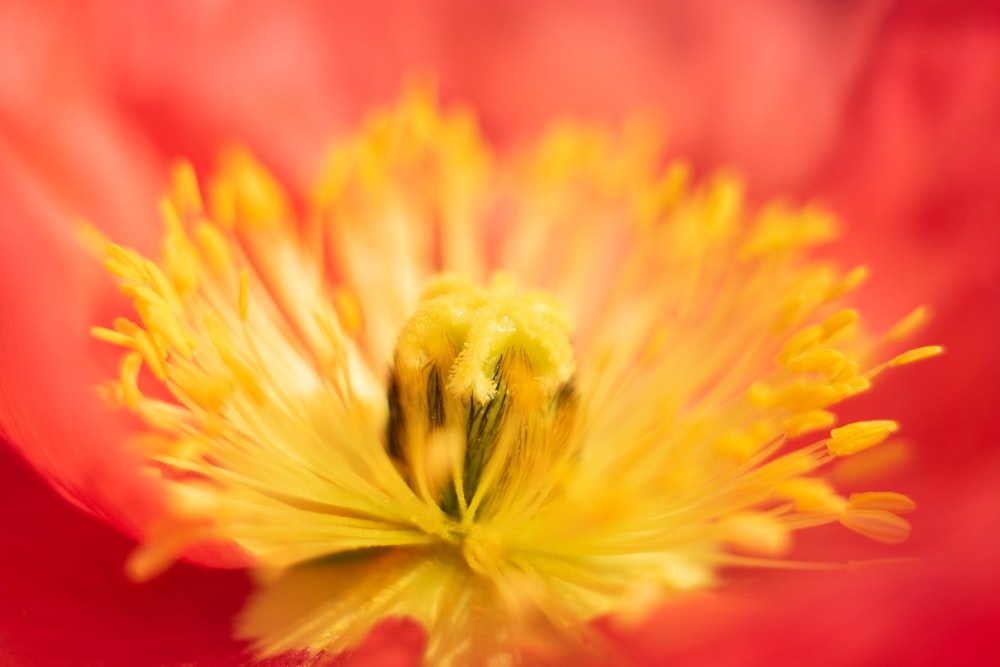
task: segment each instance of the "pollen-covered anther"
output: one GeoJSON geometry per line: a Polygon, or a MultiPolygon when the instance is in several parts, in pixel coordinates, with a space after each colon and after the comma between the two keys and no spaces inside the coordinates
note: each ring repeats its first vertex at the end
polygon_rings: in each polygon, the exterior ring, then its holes
{"type": "Polygon", "coordinates": [[[773,425],[766,421],[759,421],[744,429],[733,429],[724,433],[714,442],[713,447],[718,453],[732,458],[737,461],[745,461],[758,452],[779,434],[773,425]]]}
{"type": "Polygon", "coordinates": [[[941,346],[922,346],[924,347],[915,348],[898,355],[888,362],[888,367],[902,366],[938,356],[944,353],[944,348],[941,346]]]}
{"type": "Polygon", "coordinates": [[[911,311],[886,333],[884,337],[887,341],[900,341],[909,337],[924,326],[930,319],[929,309],[925,306],[920,306],[911,311]]]}
{"type": "Polygon", "coordinates": [[[789,437],[795,438],[808,433],[825,429],[831,427],[836,421],[836,415],[826,410],[818,409],[801,413],[789,418],[785,421],[784,428],[789,437]]]}
{"type": "Polygon", "coordinates": [[[866,391],[870,385],[869,381],[862,377],[855,377],[839,382],[819,382],[798,378],[777,390],[762,383],[756,383],[748,390],[748,398],[754,405],[764,408],[779,407],[794,413],[817,411],[835,404],[849,397],[866,391]]]}
{"type": "Polygon", "coordinates": [[[911,531],[911,525],[907,520],[890,511],[879,509],[862,509],[848,508],[840,518],[840,523],[851,530],[867,537],[873,540],[887,544],[898,544],[907,540],[911,531]]]}
{"type": "Polygon", "coordinates": [[[137,410],[142,400],[142,394],[138,386],[138,378],[142,363],[142,356],[134,352],[128,354],[123,357],[120,367],[120,382],[124,404],[131,410],[137,410]]]}
{"type": "Polygon", "coordinates": [[[786,366],[802,355],[815,349],[819,345],[829,340],[858,320],[859,315],[856,311],[848,309],[837,312],[830,316],[820,324],[816,324],[805,327],[790,337],[779,353],[777,359],[779,363],[786,366]]]}
{"type": "Polygon", "coordinates": [[[743,512],[731,514],[719,522],[720,533],[723,540],[745,552],[763,556],[780,556],[789,550],[792,543],[789,529],[775,516],[763,513],[743,512]]]}
{"type": "Polygon", "coordinates": [[[213,219],[226,227],[232,227],[238,224],[249,227],[264,227],[279,224],[285,220],[289,206],[287,196],[277,180],[245,150],[231,149],[221,156],[221,177],[213,182],[209,193],[213,219]]]}
{"type": "Polygon", "coordinates": [[[840,297],[854,290],[868,278],[869,274],[868,268],[864,266],[858,266],[847,273],[838,283],[827,289],[823,296],[823,300],[828,302],[840,297]]]}
{"type": "Polygon", "coordinates": [[[794,501],[797,510],[803,512],[813,512],[835,514],[841,514],[850,503],[837,493],[829,482],[817,478],[799,477],[780,482],[775,487],[775,493],[777,497],[794,501]]]}
{"type": "Polygon", "coordinates": [[[780,202],[766,207],[759,214],[756,227],[740,253],[745,257],[783,253],[799,249],[805,246],[814,245],[835,238],[836,228],[832,216],[817,208],[807,208],[796,212],[780,202]]]}
{"type": "Polygon", "coordinates": [[[792,373],[801,373],[818,372],[832,375],[846,363],[847,359],[843,353],[833,349],[817,349],[801,353],[784,364],[792,373]]]}
{"type": "Polygon", "coordinates": [[[852,493],[848,500],[848,508],[856,510],[881,510],[899,514],[908,513],[916,509],[916,503],[908,497],[902,494],[894,492],[863,492],[861,493],[852,493]]]}
{"type": "Polygon", "coordinates": [[[848,456],[868,449],[881,443],[898,430],[898,424],[891,420],[871,420],[869,421],[860,421],[837,428],[831,430],[827,446],[829,453],[834,456],[848,456]]]}
{"type": "Polygon", "coordinates": [[[220,229],[213,224],[202,222],[195,227],[195,236],[202,251],[210,266],[216,271],[221,272],[231,267],[233,262],[232,253],[229,243],[220,229]]]}

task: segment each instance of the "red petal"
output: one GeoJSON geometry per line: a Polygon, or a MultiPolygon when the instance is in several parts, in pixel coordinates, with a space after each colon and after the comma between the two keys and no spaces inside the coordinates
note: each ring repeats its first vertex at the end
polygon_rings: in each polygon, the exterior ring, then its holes
{"type": "Polygon", "coordinates": [[[355,121],[369,104],[393,98],[404,80],[427,73],[438,79],[446,95],[474,105],[492,134],[507,138],[532,134],[555,116],[616,117],[647,111],[668,122],[675,151],[696,157],[703,167],[734,163],[752,172],[756,187],[772,190],[798,183],[834,145],[839,116],[888,3],[855,3],[843,6],[743,3],[735,8],[724,0],[703,3],[591,0],[566,8],[522,0],[470,4],[446,0],[417,3],[395,0],[357,4],[294,0],[276,8],[265,3],[205,3],[188,1],[152,5],[125,2],[108,5],[99,19],[82,23],[90,31],[89,51],[99,53],[108,92],[166,153],[187,155],[202,167],[211,161],[222,142],[243,141],[293,183],[311,184],[323,143],[355,121]]]}
{"type": "Polygon", "coordinates": [[[114,285],[100,276],[99,262],[84,256],[71,231],[82,215],[92,215],[127,240],[142,244],[150,239],[135,222],[150,211],[151,164],[148,155],[109,115],[105,106],[90,94],[95,74],[84,48],[83,27],[89,24],[85,8],[66,2],[58,9],[28,2],[5,3],[4,42],[21,55],[18,68],[5,70],[0,78],[0,221],[0,309],[0,430],[66,497],[132,532],[158,509],[158,490],[140,477],[135,462],[123,454],[120,441],[126,425],[97,404],[91,388],[106,373],[98,370],[110,356],[91,341],[87,333],[99,309],[109,307],[114,285]]]}
{"type": "Polygon", "coordinates": [[[45,665],[84,664],[125,665],[154,664],[244,664],[242,645],[230,639],[231,617],[239,610],[250,586],[241,572],[202,569],[188,565],[179,565],[155,581],[140,585],[127,582],[123,574],[123,561],[135,544],[99,521],[72,508],[56,496],[3,444],[0,448],[0,505],[3,509],[4,547],[0,552],[0,637],[0,660],[6,664],[45,665]]]}
{"type": "Polygon", "coordinates": [[[923,1],[898,4],[888,16],[857,83],[854,97],[841,118],[840,140],[827,168],[815,174],[811,188],[827,194],[854,225],[853,246],[844,248],[854,261],[871,262],[879,272],[871,287],[880,291],[876,303],[892,290],[943,303],[957,284],[995,284],[1000,277],[995,251],[1000,245],[1000,226],[994,224],[1000,212],[1000,191],[994,183],[1000,167],[1000,80],[994,75],[1000,66],[1000,7],[996,3],[923,1]],[[893,276],[906,280],[893,286],[893,276]]]}
{"type": "Polygon", "coordinates": [[[187,157],[200,167],[212,164],[221,146],[234,140],[247,145],[282,176],[302,186],[313,185],[326,142],[355,119],[372,98],[388,99],[398,93],[405,67],[400,40],[394,38],[395,31],[409,32],[411,24],[394,11],[400,3],[333,3],[299,0],[276,6],[265,3],[205,3],[193,1],[152,4],[123,2],[111,7],[103,22],[109,37],[102,42],[111,65],[109,85],[128,115],[139,122],[165,153],[187,157]]]}
{"type": "Polygon", "coordinates": [[[108,374],[101,362],[110,358],[88,335],[101,299],[109,291],[98,286],[99,263],[85,259],[64,228],[62,236],[53,234],[54,226],[45,199],[29,199],[22,188],[16,188],[14,179],[24,180],[0,163],[0,196],[0,217],[4,222],[0,252],[0,306],[4,315],[0,325],[0,427],[11,443],[67,497],[131,531],[158,512],[159,499],[158,488],[141,475],[136,460],[125,452],[121,443],[129,425],[100,404],[92,388],[108,374]]]}
{"type": "Polygon", "coordinates": [[[453,2],[437,2],[441,54],[439,60],[449,92],[475,101],[491,129],[506,134],[535,130],[555,114],[603,118],[648,112],[668,127],[673,152],[693,158],[702,169],[731,165],[749,173],[751,182],[760,191],[786,190],[814,167],[835,142],[838,117],[887,3],[816,3],[726,2],[589,1],[574,4],[571,10],[557,4],[517,0],[490,4],[453,2]]]}
{"type": "MultiPolygon", "coordinates": [[[[150,251],[160,232],[155,208],[164,180],[164,162],[136,132],[129,120],[117,113],[102,81],[107,77],[94,42],[99,39],[99,14],[79,3],[62,0],[44,4],[23,0],[7,0],[0,8],[0,38],[18,58],[18,67],[0,70],[0,157],[6,170],[15,170],[18,185],[30,184],[42,198],[48,218],[35,219],[35,224],[53,225],[55,233],[65,233],[85,216],[120,241],[150,251]]],[[[16,223],[5,219],[5,227],[16,223]]]]}

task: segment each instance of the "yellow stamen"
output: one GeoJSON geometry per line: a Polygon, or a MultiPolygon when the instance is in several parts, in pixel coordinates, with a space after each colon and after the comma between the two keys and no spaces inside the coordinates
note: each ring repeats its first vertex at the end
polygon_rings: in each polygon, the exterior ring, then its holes
{"type": "Polygon", "coordinates": [[[738,513],[726,517],[721,523],[723,537],[727,541],[742,549],[754,554],[769,556],[779,556],[787,552],[791,545],[789,530],[779,521],[770,515],[755,513],[738,513]]]}
{"type": "Polygon", "coordinates": [[[831,430],[827,446],[831,454],[835,456],[848,456],[870,448],[881,443],[898,430],[898,424],[890,420],[873,420],[853,423],[831,430]]]}
{"type": "Polygon", "coordinates": [[[820,326],[820,342],[825,341],[832,337],[845,328],[857,321],[859,316],[857,312],[853,310],[843,310],[827,318],[820,326]]]}
{"type": "Polygon", "coordinates": [[[249,311],[250,287],[250,278],[248,270],[242,270],[239,276],[239,292],[238,305],[240,320],[246,322],[249,311]]]}
{"type": "Polygon", "coordinates": [[[277,224],[284,220],[288,206],[283,190],[274,178],[245,151],[233,150],[223,155],[225,177],[222,182],[227,184],[233,200],[233,221],[250,226],[263,226],[277,224]]]}
{"type": "Polygon", "coordinates": [[[885,336],[886,340],[893,341],[898,341],[903,340],[911,336],[925,324],[929,319],[929,312],[926,307],[922,306],[913,310],[891,329],[885,336]]]}
{"type": "Polygon", "coordinates": [[[233,261],[229,244],[222,232],[214,224],[202,223],[195,228],[195,234],[201,248],[213,269],[220,272],[229,268],[233,261]]]}
{"type": "Polygon", "coordinates": [[[944,348],[940,346],[925,346],[918,348],[912,349],[897,356],[888,362],[889,367],[901,366],[937,356],[944,353],[944,348]]]}
{"type": "Polygon", "coordinates": [[[788,419],[785,423],[785,429],[789,436],[793,438],[816,431],[828,428],[836,422],[836,416],[831,412],[824,410],[814,410],[802,413],[788,419]]]}
{"type": "Polygon", "coordinates": [[[851,270],[839,283],[827,290],[824,296],[824,300],[831,301],[836,299],[854,290],[866,280],[869,276],[869,269],[862,265],[851,270]]]}
{"type": "Polygon", "coordinates": [[[92,327],[90,330],[91,335],[100,340],[116,345],[124,347],[131,347],[134,343],[134,339],[130,336],[121,333],[104,327],[92,327]]]}
{"type": "Polygon", "coordinates": [[[789,360],[785,365],[792,372],[799,373],[822,372],[831,375],[841,368],[847,361],[845,354],[833,349],[817,349],[804,352],[789,360]]]}
{"type": "Polygon", "coordinates": [[[143,397],[138,387],[138,377],[142,362],[142,356],[138,353],[131,353],[124,356],[121,366],[120,376],[124,402],[129,409],[134,411],[138,409],[143,397]]]}
{"type": "Polygon", "coordinates": [[[203,209],[202,198],[194,168],[189,162],[183,161],[176,164],[172,172],[173,189],[171,198],[177,208],[185,215],[196,215],[201,213],[203,209]]]}
{"type": "Polygon", "coordinates": [[[916,505],[911,499],[904,495],[892,492],[868,492],[851,494],[848,500],[849,509],[868,510],[883,510],[897,514],[910,512],[916,509],[916,505]]]}
{"type": "Polygon", "coordinates": [[[909,536],[911,529],[909,522],[893,513],[884,510],[874,509],[856,509],[850,508],[840,517],[840,523],[852,530],[876,541],[888,544],[898,544],[906,540],[909,536]]]}
{"type": "Polygon", "coordinates": [[[822,479],[801,477],[789,479],[776,485],[775,492],[778,497],[795,501],[797,510],[804,512],[817,512],[839,514],[847,508],[844,499],[837,494],[830,483],[822,479]]]}
{"type": "Polygon", "coordinates": [[[349,335],[356,335],[361,332],[364,326],[364,317],[363,310],[354,293],[347,289],[342,288],[335,291],[334,302],[342,323],[349,335]]]}

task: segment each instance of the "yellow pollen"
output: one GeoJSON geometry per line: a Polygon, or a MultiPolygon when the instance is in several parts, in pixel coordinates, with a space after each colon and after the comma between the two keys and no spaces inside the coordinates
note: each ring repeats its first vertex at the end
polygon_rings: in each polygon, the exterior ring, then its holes
{"type": "Polygon", "coordinates": [[[250,293],[250,278],[248,270],[242,270],[239,276],[239,293],[238,304],[240,320],[246,322],[248,317],[250,293]]]}
{"type": "Polygon", "coordinates": [[[743,550],[756,554],[766,556],[780,556],[787,552],[791,545],[790,531],[781,521],[771,515],[759,513],[734,513],[723,519],[720,523],[724,539],[743,550]]]}
{"type": "Polygon", "coordinates": [[[800,477],[781,482],[775,487],[775,492],[778,497],[794,501],[797,510],[805,512],[816,512],[838,514],[842,513],[847,507],[847,502],[837,494],[830,483],[821,479],[800,477]]]}
{"type": "Polygon", "coordinates": [[[869,510],[882,510],[898,514],[911,512],[916,509],[916,505],[911,499],[904,495],[892,492],[867,492],[851,494],[848,500],[850,509],[869,510]]]}
{"type": "Polygon", "coordinates": [[[138,377],[142,361],[142,355],[135,353],[130,353],[123,358],[120,375],[124,401],[125,405],[130,409],[134,410],[138,409],[143,397],[138,387],[138,377]]]}
{"type": "Polygon", "coordinates": [[[895,420],[871,419],[836,427],[838,403],[868,390],[882,372],[941,354],[937,345],[898,350],[891,344],[916,330],[927,314],[920,308],[885,335],[870,332],[849,298],[869,274],[863,266],[844,273],[808,251],[838,234],[834,217],[817,207],[775,203],[751,209],[739,178],[725,173],[697,183],[686,163],[663,164],[659,134],[637,123],[616,132],[561,125],[524,151],[498,154],[483,140],[469,111],[443,112],[426,86],[366,120],[356,134],[336,144],[309,201],[295,198],[246,150],[227,150],[202,190],[192,166],[180,162],[160,211],[165,233],[160,260],[106,241],[93,227],[80,229],[87,247],[104,248],[104,266],[133,304],[134,314],[90,329],[96,338],[124,349],[117,376],[99,389],[111,403],[134,412],[147,427],[136,443],[170,510],[128,562],[129,577],[149,579],[201,541],[233,542],[254,560],[261,577],[235,631],[264,659],[289,650],[335,653],[350,650],[386,617],[412,617],[427,629],[426,664],[519,664],[525,646],[579,639],[595,616],[610,614],[631,624],[678,591],[726,583],[726,566],[814,569],[848,565],[783,560],[800,533],[832,523],[889,545],[907,539],[914,501],[890,490],[840,494],[834,482],[868,480],[883,464],[864,461],[897,443],[867,452],[900,430],[895,420]]]}
{"type": "Polygon", "coordinates": [[[334,301],[337,311],[346,330],[349,335],[357,335],[364,327],[363,311],[361,306],[358,302],[357,297],[349,290],[341,288],[337,290],[334,297],[334,301]]]}
{"type": "Polygon", "coordinates": [[[189,162],[181,162],[174,166],[172,175],[173,187],[171,200],[175,203],[178,209],[185,215],[196,215],[201,213],[203,209],[202,198],[195,171],[189,162]]]}
{"type": "Polygon", "coordinates": [[[96,338],[105,342],[124,347],[131,347],[134,343],[134,338],[128,335],[103,327],[92,327],[90,333],[96,338]]]}
{"type": "Polygon", "coordinates": [[[908,521],[891,512],[877,509],[857,509],[849,508],[840,519],[840,523],[852,530],[876,541],[888,544],[898,544],[906,540],[909,536],[911,527],[908,521]]]}
{"type": "Polygon", "coordinates": [[[846,456],[863,451],[881,443],[899,429],[896,422],[889,420],[874,420],[853,423],[831,430],[827,448],[833,456],[846,456]]]}
{"type": "Polygon", "coordinates": [[[231,251],[228,242],[223,234],[217,226],[207,223],[201,223],[195,229],[195,233],[201,247],[211,267],[217,271],[223,271],[230,267],[232,263],[231,251]]]}
{"type": "Polygon", "coordinates": [[[918,348],[912,349],[897,356],[888,362],[888,366],[900,366],[930,358],[940,355],[944,352],[944,348],[940,346],[925,346],[918,348]]]}
{"type": "Polygon", "coordinates": [[[790,417],[785,423],[785,429],[789,437],[795,438],[805,434],[828,428],[834,424],[836,420],[836,416],[832,413],[826,410],[812,410],[790,417]]]}
{"type": "Polygon", "coordinates": [[[913,310],[891,329],[885,336],[887,340],[894,341],[902,340],[911,336],[925,324],[929,319],[928,309],[922,306],[913,310]]]}
{"type": "Polygon", "coordinates": [[[828,289],[824,296],[824,300],[834,300],[854,290],[869,277],[869,269],[862,265],[851,270],[839,283],[828,289]]]}

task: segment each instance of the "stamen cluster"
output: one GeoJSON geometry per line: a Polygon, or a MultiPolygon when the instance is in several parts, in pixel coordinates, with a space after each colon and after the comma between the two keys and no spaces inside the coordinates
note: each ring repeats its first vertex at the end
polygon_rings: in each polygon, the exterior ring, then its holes
{"type": "Polygon", "coordinates": [[[274,178],[245,152],[225,155],[219,174],[207,182],[208,205],[191,167],[178,166],[173,191],[160,207],[167,231],[160,262],[110,243],[105,264],[134,303],[135,314],[93,334],[125,349],[119,376],[104,388],[109,400],[137,413],[149,427],[141,442],[153,474],[171,496],[171,517],[151,531],[129,565],[135,578],[151,577],[200,540],[232,540],[257,562],[263,581],[238,629],[265,656],[292,649],[346,651],[386,616],[411,616],[427,627],[429,662],[470,664],[501,655],[516,660],[524,637],[579,635],[593,616],[634,610],[639,591],[657,596],[712,583],[723,565],[804,565],[781,560],[799,529],[835,522],[881,542],[898,543],[909,535],[909,498],[881,490],[840,495],[822,472],[824,466],[876,446],[898,430],[896,422],[880,419],[836,426],[835,404],[867,390],[879,372],[941,353],[928,346],[881,358],[882,350],[915,328],[921,310],[881,339],[866,332],[846,299],[867,275],[863,267],[842,273],[810,257],[810,249],[835,235],[833,218],[815,207],[795,208],[779,203],[748,211],[738,181],[725,174],[695,185],[683,163],[663,165],[656,135],[635,125],[613,134],[572,127],[557,128],[526,153],[497,157],[483,143],[469,114],[440,112],[430,96],[419,92],[370,119],[356,136],[338,146],[307,210],[297,210],[274,178]]]}

